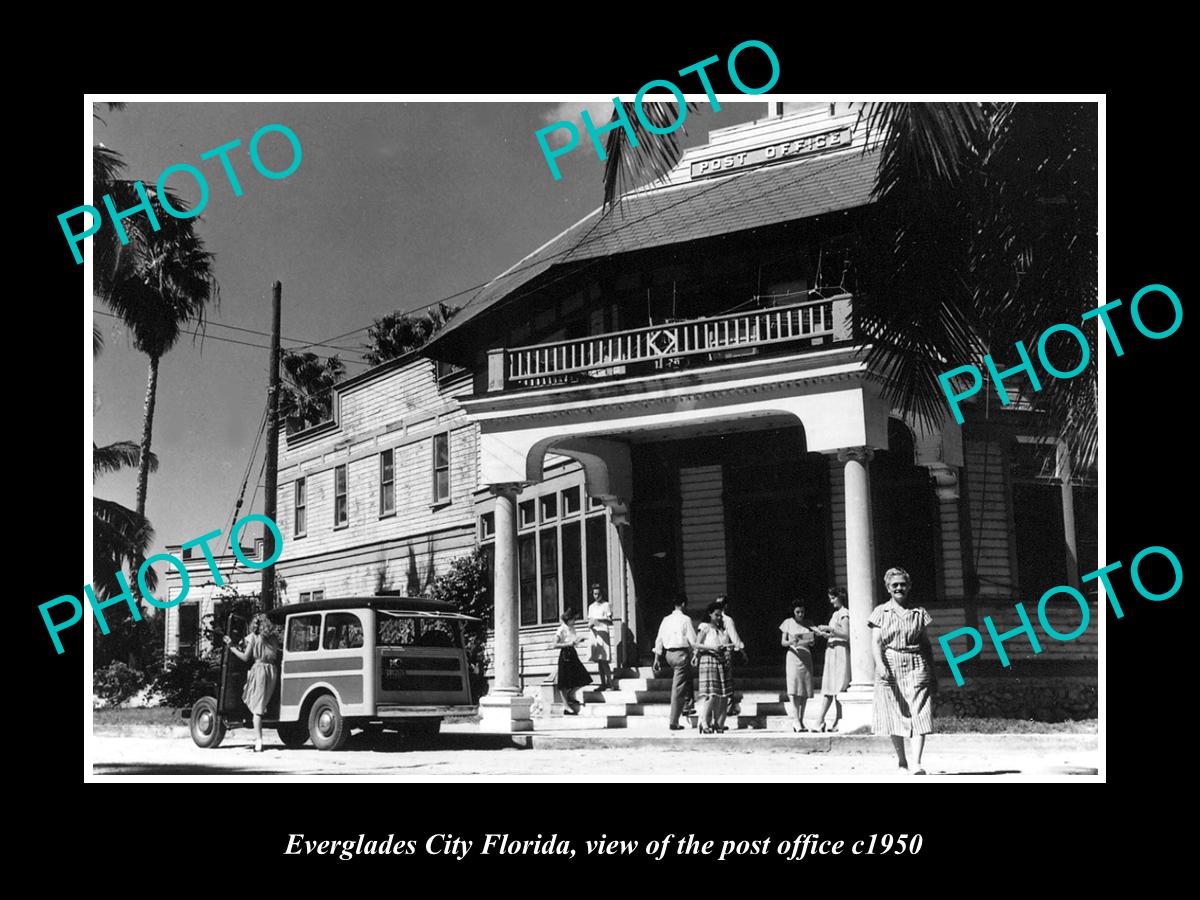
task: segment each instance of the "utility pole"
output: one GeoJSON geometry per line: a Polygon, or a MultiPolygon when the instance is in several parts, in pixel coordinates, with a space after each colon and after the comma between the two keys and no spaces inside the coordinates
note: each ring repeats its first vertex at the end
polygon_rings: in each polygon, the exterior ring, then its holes
{"type": "MultiPolygon", "coordinates": [[[[281,283],[277,281],[273,284],[272,303],[272,318],[267,428],[264,515],[276,522],[278,437],[279,423],[280,349],[281,315],[281,283]]],[[[261,599],[264,609],[270,612],[276,605],[275,565],[273,564],[262,571],[261,599]]],[[[268,529],[264,536],[264,552],[269,560],[275,555],[274,534],[268,529]]]]}

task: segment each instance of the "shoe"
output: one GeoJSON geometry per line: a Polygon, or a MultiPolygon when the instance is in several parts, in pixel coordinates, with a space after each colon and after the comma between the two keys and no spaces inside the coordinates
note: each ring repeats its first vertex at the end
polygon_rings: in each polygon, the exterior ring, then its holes
{"type": "Polygon", "coordinates": [[[263,752],[263,745],[261,739],[255,742],[253,749],[253,752],[263,752]]]}
{"type": "Polygon", "coordinates": [[[684,726],[676,724],[673,724],[668,726],[670,730],[674,731],[677,730],[685,730],[684,726]]]}
{"type": "Polygon", "coordinates": [[[728,726],[717,726],[715,730],[718,733],[723,733],[728,730],[728,726]]]}
{"type": "Polygon", "coordinates": [[[813,730],[817,733],[825,733],[827,730],[826,722],[822,721],[819,727],[813,730]]]}
{"type": "Polygon", "coordinates": [[[927,774],[925,769],[919,765],[909,771],[912,776],[923,776],[927,774]]]}

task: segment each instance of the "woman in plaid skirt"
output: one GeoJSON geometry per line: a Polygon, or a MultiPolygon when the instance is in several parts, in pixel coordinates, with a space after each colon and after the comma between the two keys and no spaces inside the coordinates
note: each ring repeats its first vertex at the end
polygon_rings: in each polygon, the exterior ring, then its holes
{"type": "Polygon", "coordinates": [[[932,709],[937,686],[933,668],[932,647],[926,630],[932,619],[923,607],[911,605],[910,597],[911,578],[905,570],[892,567],[884,576],[885,586],[891,599],[874,610],[868,621],[873,633],[872,647],[876,675],[873,724],[874,734],[890,734],[901,770],[909,770],[904,741],[909,737],[916,765],[910,770],[913,775],[925,775],[922,758],[926,734],[933,732],[932,709]]]}
{"type": "Polygon", "coordinates": [[[699,729],[702,734],[720,733],[726,731],[725,720],[728,706],[733,690],[730,657],[732,641],[724,628],[722,613],[717,603],[710,603],[706,610],[707,621],[699,626],[695,647],[699,662],[698,690],[697,695],[699,711],[699,729]]]}

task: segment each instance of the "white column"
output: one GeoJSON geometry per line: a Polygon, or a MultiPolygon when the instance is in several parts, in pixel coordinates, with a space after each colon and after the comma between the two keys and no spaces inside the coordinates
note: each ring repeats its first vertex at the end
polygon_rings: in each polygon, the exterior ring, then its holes
{"type": "Polygon", "coordinates": [[[532,699],[522,696],[519,669],[519,628],[517,548],[516,487],[512,485],[495,485],[492,489],[496,497],[494,514],[495,534],[493,595],[494,599],[493,658],[494,681],[489,693],[480,699],[481,730],[507,732],[533,730],[530,715],[532,699]]]}
{"type": "Polygon", "coordinates": [[[517,545],[516,493],[505,487],[494,490],[496,497],[494,514],[495,536],[494,565],[494,682],[490,695],[520,695],[517,545]]]}
{"type": "Polygon", "coordinates": [[[871,448],[859,447],[840,450],[837,458],[844,463],[844,477],[848,607],[850,614],[850,644],[852,688],[873,685],[874,663],[870,648],[871,636],[867,621],[874,608],[876,571],[871,523],[871,502],[868,463],[873,456],[871,448]]]}

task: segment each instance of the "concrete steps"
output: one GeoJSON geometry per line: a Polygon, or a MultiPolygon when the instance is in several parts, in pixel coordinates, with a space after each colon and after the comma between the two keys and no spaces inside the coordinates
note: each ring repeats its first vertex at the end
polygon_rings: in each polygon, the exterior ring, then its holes
{"type": "MultiPolygon", "coordinates": [[[[624,729],[647,734],[666,733],[670,702],[670,677],[655,677],[650,666],[617,671],[617,690],[586,689],[580,693],[582,707],[578,716],[562,716],[560,704],[550,708],[550,715],[534,720],[534,731],[583,731],[591,729],[624,729]]],[[[793,734],[783,675],[775,669],[744,667],[739,673],[735,669],[735,699],[740,715],[727,717],[726,724],[730,731],[793,734]]],[[[810,729],[817,725],[816,715],[821,700],[814,697],[807,705],[805,723],[810,729]]],[[[689,723],[694,730],[698,720],[693,715],[689,723]]]]}

